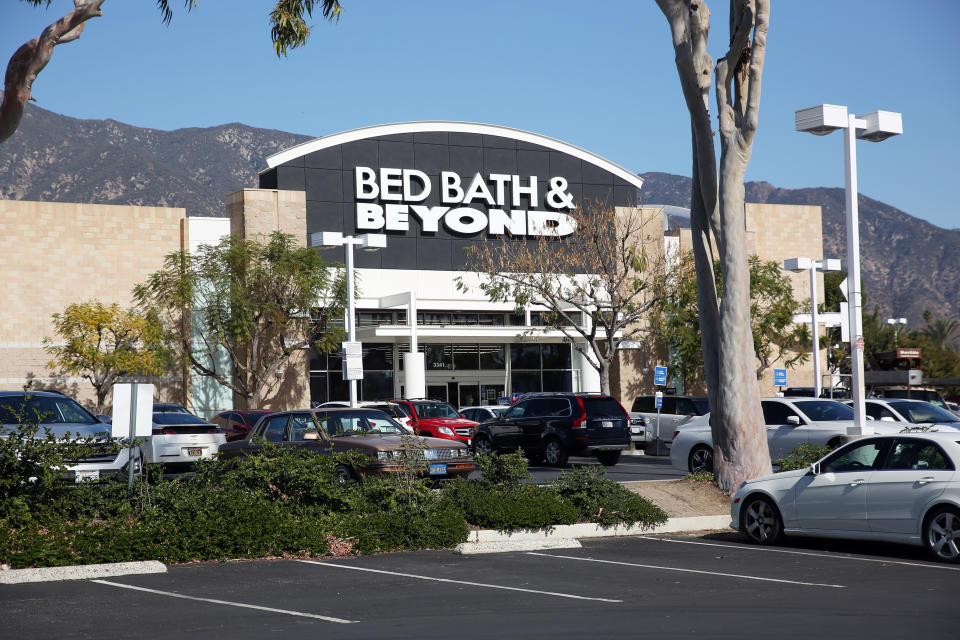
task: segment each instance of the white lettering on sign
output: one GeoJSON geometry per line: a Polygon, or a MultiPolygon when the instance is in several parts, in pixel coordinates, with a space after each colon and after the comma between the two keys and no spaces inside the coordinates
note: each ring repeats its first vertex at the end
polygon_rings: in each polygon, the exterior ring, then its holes
{"type": "Polygon", "coordinates": [[[567,211],[575,208],[574,198],[568,191],[568,180],[559,176],[550,178],[542,201],[548,210],[537,210],[541,202],[538,177],[491,173],[486,176],[476,172],[466,184],[459,174],[449,171],[440,172],[439,194],[442,205],[431,206],[416,204],[425,200],[433,191],[431,177],[416,169],[380,168],[379,172],[369,167],[355,167],[356,218],[358,230],[409,231],[410,225],[409,214],[417,217],[424,232],[438,232],[441,221],[445,227],[457,233],[471,235],[486,230],[490,235],[535,236],[563,237],[575,233],[576,223],[567,211]],[[389,202],[382,205],[371,202],[378,199],[389,202]],[[447,206],[443,205],[474,205],[470,206],[447,206]],[[489,209],[481,210],[476,205],[489,209]]]}

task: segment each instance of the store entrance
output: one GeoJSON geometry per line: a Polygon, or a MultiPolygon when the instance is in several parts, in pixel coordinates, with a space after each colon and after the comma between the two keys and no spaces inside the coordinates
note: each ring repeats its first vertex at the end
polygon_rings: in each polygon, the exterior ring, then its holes
{"type": "Polygon", "coordinates": [[[434,399],[445,400],[458,409],[466,407],[493,404],[497,404],[497,399],[505,395],[505,384],[500,380],[496,381],[468,380],[461,381],[434,381],[427,384],[426,389],[427,397],[434,399]]]}

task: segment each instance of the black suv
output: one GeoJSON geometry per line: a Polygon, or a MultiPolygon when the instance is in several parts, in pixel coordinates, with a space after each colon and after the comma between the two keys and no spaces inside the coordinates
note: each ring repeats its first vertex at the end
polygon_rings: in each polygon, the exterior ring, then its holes
{"type": "Polygon", "coordinates": [[[630,420],[626,411],[617,400],[607,395],[579,393],[554,393],[525,397],[509,408],[496,419],[477,425],[473,438],[473,448],[476,456],[495,451],[514,451],[520,447],[533,463],[545,459],[550,466],[564,466],[569,455],[595,455],[604,466],[611,466],[617,463],[621,454],[630,444],[630,420]]]}

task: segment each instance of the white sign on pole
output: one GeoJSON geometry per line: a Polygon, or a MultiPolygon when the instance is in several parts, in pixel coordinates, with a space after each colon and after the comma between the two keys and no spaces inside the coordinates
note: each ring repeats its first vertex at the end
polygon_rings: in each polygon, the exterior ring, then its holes
{"type": "MultiPolygon", "coordinates": [[[[116,438],[126,438],[130,436],[130,414],[133,384],[123,383],[113,385],[113,411],[111,427],[111,435],[116,438]]],[[[136,416],[133,433],[134,437],[144,437],[152,435],[152,425],[153,401],[155,386],[151,384],[137,384],[136,416]]]]}
{"type": "Polygon", "coordinates": [[[848,295],[848,278],[845,278],[838,286],[845,300],[849,300],[848,295]]]}
{"type": "Polygon", "coordinates": [[[344,380],[363,380],[362,350],[362,343],[358,342],[342,342],[342,372],[344,380]]]}
{"type": "Polygon", "coordinates": [[[848,303],[846,302],[840,302],[840,315],[842,316],[840,325],[841,327],[841,342],[846,343],[850,342],[849,322],[848,303]]]}

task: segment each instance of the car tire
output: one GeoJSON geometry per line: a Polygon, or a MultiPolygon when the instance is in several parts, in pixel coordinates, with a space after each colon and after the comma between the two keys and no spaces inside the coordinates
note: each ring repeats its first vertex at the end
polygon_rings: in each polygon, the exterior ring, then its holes
{"type": "Polygon", "coordinates": [[[826,445],[828,449],[833,450],[838,448],[847,442],[847,440],[841,437],[837,437],[830,440],[826,445]]]}
{"type": "Polygon", "coordinates": [[[621,456],[621,450],[617,450],[615,451],[602,451],[597,453],[597,458],[602,465],[607,467],[614,466],[617,464],[621,456]]]}
{"type": "Polygon", "coordinates": [[[691,473],[696,473],[702,471],[707,471],[712,473],[714,469],[713,464],[713,450],[709,446],[700,444],[695,446],[691,451],[688,458],[688,468],[691,473]]]}
{"type": "Polygon", "coordinates": [[[960,563],[960,510],[954,507],[945,506],[936,508],[930,512],[924,520],[923,531],[923,540],[925,546],[934,559],[940,562],[955,563],[960,563]]]}
{"type": "Polygon", "coordinates": [[[485,436],[475,436],[473,440],[473,448],[474,456],[481,456],[488,455],[493,453],[493,447],[491,441],[485,436]]]}
{"type": "Polygon", "coordinates": [[[356,477],[351,469],[344,465],[338,465],[333,472],[333,479],[335,483],[343,485],[350,484],[357,481],[356,477]]]}
{"type": "Polygon", "coordinates": [[[549,466],[558,467],[564,467],[568,458],[568,453],[557,437],[550,437],[545,441],[544,448],[543,457],[549,466]]]}
{"type": "Polygon", "coordinates": [[[771,500],[763,496],[752,496],[745,501],[740,511],[740,529],[751,543],[761,545],[772,545],[778,543],[783,538],[783,521],[778,509],[771,500]]]}
{"type": "Polygon", "coordinates": [[[535,451],[526,451],[525,449],[524,454],[527,459],[529,464],[536,465],[540,465],[543,461],[543,454],[539,452],[535,451]]]}

